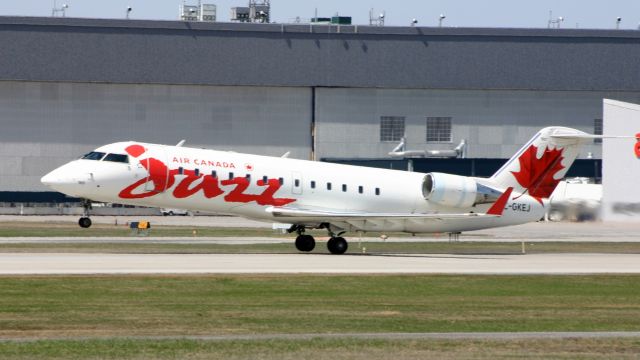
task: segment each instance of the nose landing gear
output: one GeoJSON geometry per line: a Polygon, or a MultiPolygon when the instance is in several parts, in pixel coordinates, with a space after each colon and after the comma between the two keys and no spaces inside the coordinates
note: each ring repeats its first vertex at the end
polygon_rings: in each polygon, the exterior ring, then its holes
{"type": "Polygon", "coordinates": [[[89,210],[92,208],[91,203],[88,199],[84,199],[82,204],[83,206],[83,217],[80,218],[78,222],[79,226],[83,228],[88,228],[92,225],[92,221],[89,217],[89,210]]]}

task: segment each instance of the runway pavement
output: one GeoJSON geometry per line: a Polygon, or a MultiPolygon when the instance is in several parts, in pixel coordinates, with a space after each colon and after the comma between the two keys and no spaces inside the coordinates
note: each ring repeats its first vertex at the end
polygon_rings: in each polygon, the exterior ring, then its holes
{"type": "Polygon", "coordinates": [[[352,274],[376,273],[385,274],[575,274],[640,273],[640,254],[544,254],[522,255],[344,255],[284,254],[60,254],[0,253],[0,274],[8,275],[23,274],[244,274],[286,274],[307,273],[352,274]]]}

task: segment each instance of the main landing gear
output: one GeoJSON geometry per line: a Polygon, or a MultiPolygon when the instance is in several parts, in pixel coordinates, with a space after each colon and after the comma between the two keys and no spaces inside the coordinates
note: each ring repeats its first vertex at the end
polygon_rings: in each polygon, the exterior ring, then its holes
{"type": "Polygon", "coordinates": [[[78,222],[79,226],[83,228],[89,228],[92,224],[91,220],[89,217],[89,210],[92,208],[91,203],[88,199],[84,199],[83,202],[83,217],[80,218],[78,222]]]}
{"type": "MultiPolygon", "coordinates": [[[[298,235],[295,241],[295,245],[297,249],[302,252],[310,252],[314,250],[315,246],[315,240],[313,236],[304,234],[306,228],[302,225],[293,225],[287,232],[296,232],[298,235]]],[[[348,244],[346,240],[342,237],[336,236],[330,231],[330,235],[331,237],[327,243],[327,247],[330,252],[337,255],[342,254],[346,252],[348,248],[348,244]]]]}

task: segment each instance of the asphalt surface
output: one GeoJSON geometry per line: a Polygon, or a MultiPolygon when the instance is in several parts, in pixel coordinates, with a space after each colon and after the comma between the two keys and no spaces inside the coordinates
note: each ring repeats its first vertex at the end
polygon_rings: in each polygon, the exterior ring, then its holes
{"type": "Polygon", "coordinates": [[[640,274],[640,254],[543,254],[521,255],[350,255],[288,254],[78,254],[52,253],[44,254],[22,253],[0,253],[0,274],[5,275],[27,274],[31,275],[42,274],[325,274],[514,274],[640,274]]]}

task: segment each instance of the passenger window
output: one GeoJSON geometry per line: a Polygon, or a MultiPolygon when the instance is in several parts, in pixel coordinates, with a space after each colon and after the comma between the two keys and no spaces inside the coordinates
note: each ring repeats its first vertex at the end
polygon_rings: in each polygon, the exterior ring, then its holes
{"type": "Polygon", "coordinates": [[[233,172],[229,172],[229,178],[228,176],[229,180],[235,179],[234,178],[234,174],[233,172]]]}
{"type": "Polygon", "coordinates": [[[211,173],[211,175],[213,178],[217,178],[217,173],[214,169],[211,173]]]}
{"type": "Polygon", "coordinates": [[[200,175],[200,171],[197,167],[194,172],[196,177],[198,177],[200,175]]]}
{"type": "Polygon", "coordinates": [[[98,152],[92,151],[92,152],[85,154],[82,158],[82,159],[91,160],[101,160],[105,155],[105,153],[103,152],[98,152]]]}
{"type": "Polygon", "coordinates": [[[342,191],[345,192],[347,191],[347,186],[346,184],[342,184],[342,191]]]}
{"type": "Polygon", "coordinates": [[[361,194],[363,194],[363,186],[359,186],[358,188],[358,192],[361,194]]]}
{"type": "Polygon", "coordinates": [[[118,154],[110,153],[104,157],[103,161],[117,162],[122,163],[129,163],[127,154],[118,154]]]}
{"type": "Polygon", "coordinates": [[[246,174],[245,178],[250,181],[251,179],[251,175],[250,174],[246,174]]]}
{"type": "Polygon", "coordinates": [[[316,188],[316,183],[315,181],[311,181],[310,186],[313,190],[314,189],[316,188]]]}
{"type": "Polygon", "coordinates": [[[299,187],[300,185],[300,181],[299,179],[295,179],[294,181],[294,185],[295,187],[299,187]]]}
{"type": "Polygon", "coordinates": [[[281,176],[279,179],[279,183],[280,185],[284,185],[284,180],[281,176]]]}
{"type": "Polygon", "coordinates": [[[380,194],[380,188],[375,188],[375,195],[379,196],[380,194]]]}
{"type": "Polygon", "coordinates": [[[184,168],[183,167],[179,167],[178,169],[178,173],[179,175],[183,175],[184,171],[184,168]]]}
{"type": "Polygon", "coordinates": [[[332,183],[328,182],[327,185],[327,190],[332,190],[332,183]]]}
{"type": "Polygon", "coordinates": [[[266,176],[264,176],[263,175],[262,180],[264,184],[267,184],[268,181],[268,177],[266,176]]]}

